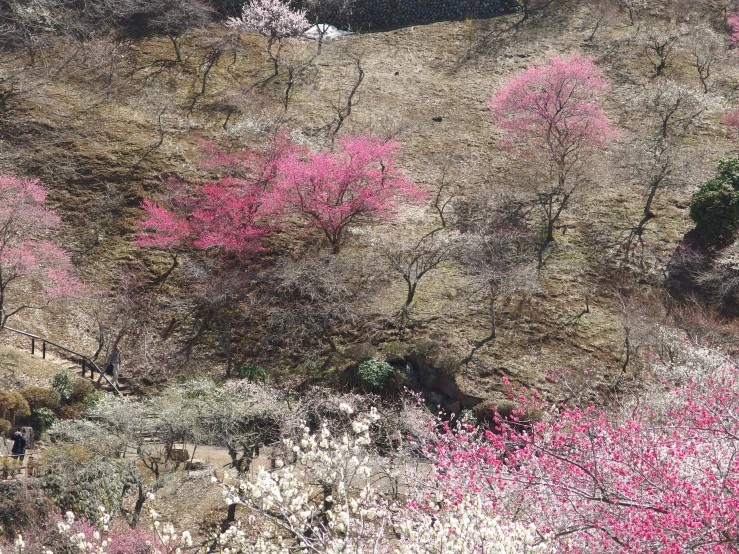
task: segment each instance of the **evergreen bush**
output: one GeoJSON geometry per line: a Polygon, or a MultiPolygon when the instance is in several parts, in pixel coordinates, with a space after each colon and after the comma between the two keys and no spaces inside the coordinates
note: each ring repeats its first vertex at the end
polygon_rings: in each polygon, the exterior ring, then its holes
{"type": "Polygon", "coordinates": [[[720,248],[729,245],[735,240],[736,234],[739,229],[739,158],[727,158],[719,161],[718,166],[718,175],[706,182],[693,194],[690,205],[690,216],[704,240],[711,246],[720,248]]]}

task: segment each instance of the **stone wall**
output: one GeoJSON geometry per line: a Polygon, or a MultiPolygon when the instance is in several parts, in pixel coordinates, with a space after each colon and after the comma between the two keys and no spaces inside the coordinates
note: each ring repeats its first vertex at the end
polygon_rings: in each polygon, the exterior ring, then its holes
{"type": "MultiPolygon", "coordinates": [[[[350,0],[346,9],[334,12],[322,22],[332,24],[342,29],[358,31],[363,31],[451,20],[463,20],[467,18],[489,18],[512,12],[518,9],[516,0],[350,0]]],[[[309,13],[309,19],[315,20],[314,15],[309,13]]],[[[300,2],[296,1],[293,5],[300,6],[300,2]]]]}

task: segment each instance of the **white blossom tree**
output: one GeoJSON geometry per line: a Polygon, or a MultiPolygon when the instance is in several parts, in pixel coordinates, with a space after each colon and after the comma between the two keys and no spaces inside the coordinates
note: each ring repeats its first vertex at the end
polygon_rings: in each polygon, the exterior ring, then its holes
{"type": "Polygon", "coordinates": [[[259,33],[267,38],[267,53],[273,64],[274,72],[272,77],[276,77],[279,72],[280,55],[285,41],[300,36],[310,25],[306,18],[304,10],[295,11],[286,3],[279,0],[254,0],[250,3],[244,5],[241,16],[229,18],[226,23],[227,26],[239,31],[251,31],[259,33]]]}

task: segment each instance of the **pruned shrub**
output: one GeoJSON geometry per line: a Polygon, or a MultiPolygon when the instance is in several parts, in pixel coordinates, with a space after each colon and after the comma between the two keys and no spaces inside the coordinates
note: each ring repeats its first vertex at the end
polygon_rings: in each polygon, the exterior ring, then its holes
{"type": "Polygon", "coordinates": [[[17,392],[8,392],[4,394],[4,398],[0,398],[3,402],[0,406],[3,419],[10,419],[14,426],[19,418],[23,418],[28,416],[32,413],[28,403],[21,393],[17,392]]]}
{"type": "Polygon", "coordinates": [[[739,158],[727,158],[719,161],[717,176],[707,181],[693,194],[690,205],[690,216],[704,240],[710,245],[716,247],[724,247],[733,242],[739,229],[739,158]]]}
{"type": "Polygon", "coordinates": [[[387,383],[389,378],[394,370],[392,366],[386,362],[376,358],[372,358],[360,362],[357,367],[357,375],[361,382],[370,388],[376,390],[382,389],[387,383]]]}
{"type": "Polygon", "coordinates": [[[12,423],[9,421],[5,419],[0,419],[0,435],[7,435],[12,427],[12,423]]]}
{"type": "Polygon", "coordinates": [[[77,379],[73,381],[71,393],[69,397],[69,402],[72,404],[86,403],[87,399],[92,396],[98,396],[93,385],[89,380],[77,379]]]}
{"type": "Polygon", "coordinates": [[[21,390],[20,393],[27,402],[30,409],[32,411],[42,408],[53,410],[59,406],[61,397],[59,393],[54,389],[30,386],[21,390]]]}

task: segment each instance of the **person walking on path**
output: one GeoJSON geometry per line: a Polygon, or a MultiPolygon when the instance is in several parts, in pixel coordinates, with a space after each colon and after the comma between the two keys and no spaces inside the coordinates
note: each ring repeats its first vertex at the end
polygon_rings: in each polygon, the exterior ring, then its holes
{"type": "Polygon", "coordinates": [[[15,458],[20,460],[21,464],[23,463],[26,451],[26,446],[27,442],[25,436],[25,431],[22,429],[17,429],[13,436],[13,446],[11,452],[11,458],[15,458]]]}
{"type": "Polygon", "coordinates": [[[113,379],[113,383],[115,387],[118,387],[118,382],[121,359],[120,350],[117,345],[110,354],[109,361],[109,365],[111,368],[113,379]]]}

